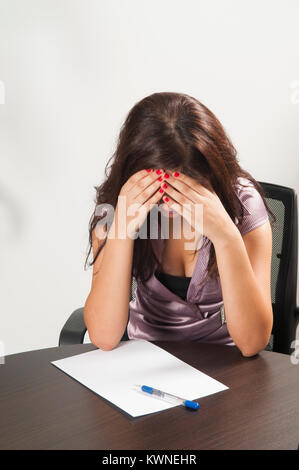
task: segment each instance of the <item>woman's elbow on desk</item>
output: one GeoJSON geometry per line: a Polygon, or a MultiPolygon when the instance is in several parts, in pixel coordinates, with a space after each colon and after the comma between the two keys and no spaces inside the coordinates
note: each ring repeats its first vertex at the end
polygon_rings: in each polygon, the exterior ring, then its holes
{"type": "Polygon", "coordinates": [[[252,351],[248,350],[249,351],[243,350],[241,350],[241,353],[243,357],[253,357],[257,355],[261,350],[256,351],[252,351]]]}
{"type": "Polygon", "coordinates": [[[267,338],[267,340],[257,346],[257,344],[254,348],[253,345],[246,347],[239,348],[243,357],[253,357],[255,356],[265,349],[266,346],[268,345],[270,338],[267,338]]]}
{"type": "Polygon", "coordinates": [[[97,347],[97,348],[105,351],[109,351],[113,349],[117,346],[118,343],[112,345],[107,343],[103,343],[103,341],[99,338],[90,332],[87,333],[89,333],[89,337],[93,345],[97,347]]]}
{"type": "Polygon", "coordinates": [[[85,305],[84,310],[84,319],[85,323],[91,343],[98,348],[103,350],[107,350],[107,351],[112,349],[115,347],[110,344],[103,342],[104,335],[98,331],[98,327],[96,327],[92,324],[91,319],[88,313],[88,310],[85,305]]]}
{"type": "Polygon", "coordinates": [[[255,356],[265,349],[269,342],[271,337],[272,327],[273,323],[269,321],[269,322],[258,330],[253,330],[255,331],[248,332],[244,335],[237,338],[233,338],[235,344],[239,349],[243,357],[251,357],[255,356]]]}
{"type": "Polygon", "coordinates": [[[108,345],[106,345],[101,343],[97,343],[96,341],[96,343],[92,341],[93,344],[100,349],[106,351],[110,351],[114,349],[117,345],[112,345],[114,346],[108,345]]]}

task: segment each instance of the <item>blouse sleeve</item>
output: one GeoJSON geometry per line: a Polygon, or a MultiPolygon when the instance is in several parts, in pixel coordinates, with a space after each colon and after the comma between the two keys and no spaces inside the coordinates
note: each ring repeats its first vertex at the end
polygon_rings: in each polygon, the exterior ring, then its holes
{"type": "Polygon", "coordinates": [[[243,219],[240,224],[236,223],[236,224],[242,236],[243,235],[264,224],[269,218],[267,210],[263,200],[259,192],[254,186],[251,181],[244,178],[240,178],[242,185],[238,184],[238,182],[236,186],[237,190],[236,192],[239,200],[243,208],[243,219]],[[246,183],[246,187],[242,186],[245,185],[246,183]]]}

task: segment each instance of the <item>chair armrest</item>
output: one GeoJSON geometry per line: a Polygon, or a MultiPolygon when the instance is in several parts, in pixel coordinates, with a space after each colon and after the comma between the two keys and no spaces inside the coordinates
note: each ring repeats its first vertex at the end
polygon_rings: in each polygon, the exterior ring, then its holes
{"type": "Polygon", "coordinates": [[[64,325],[61,331],[59,338],[59,346],[62,346],[76,344],[83,344],[85,334],[87,330],[84,320],[83,312],[85,311],[83,307],[74,311],[68,319],[64,325]]]}

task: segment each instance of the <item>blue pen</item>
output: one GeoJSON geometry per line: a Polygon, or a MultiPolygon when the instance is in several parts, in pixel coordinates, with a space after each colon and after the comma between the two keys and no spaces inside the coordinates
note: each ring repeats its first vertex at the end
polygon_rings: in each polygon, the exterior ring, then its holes
{"type": "Polygon", "coordinates": [[[166,401],[169,401],[173,403],[179,403],[184,405],[185,407],[190,408],[196,410],[201,406],[196,402],[184,399],[176,396],[145,385],[136,385],[137,389],[142,391],[155,396],[162,399],[166,401]]]}

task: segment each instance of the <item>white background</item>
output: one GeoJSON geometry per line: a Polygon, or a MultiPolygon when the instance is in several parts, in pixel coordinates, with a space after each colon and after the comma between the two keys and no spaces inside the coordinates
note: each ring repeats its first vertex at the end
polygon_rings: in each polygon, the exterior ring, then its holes
{"type": "Polygon", "coordinates": [[[299,34],[298,28],[299,4],[297,0],[272,1],[184,0],[0,0],[0,79],[5,86],[5,104],[0,104],[0,155],[1,161],[0,184],[0,339],[5,345],[5,354],[56,346],[61,328],[72,311],[83,305],[89,292],[91,272],[83,269],[88,239],[88,221],[93,208],[94,188],[104,179],[104,166],[114,149],[120,126],[130,108],[143,97],[156,91],[172,91],[188,93],[206,104],[222,122],[238,151],[241,165],[257,179],[292,187],[298,191],[299,121],[299,34]]]}

